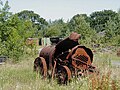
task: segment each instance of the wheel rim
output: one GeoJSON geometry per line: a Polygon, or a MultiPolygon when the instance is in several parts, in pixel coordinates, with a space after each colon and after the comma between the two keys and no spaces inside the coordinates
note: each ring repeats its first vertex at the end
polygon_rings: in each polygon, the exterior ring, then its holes
{"type": "Polygon", "coordinates": [[[69,82],[71,78],[71,73],[70,69],[66,66],[60,66],[60,67],[57,71],[57,78],[58,84],[67,84],[68,80],[69,82]]]}
{"type": "Polygon", "coordinates": [[[47,65],[45,59],[42,57],[37,57],[34,62],[34,70],[42,76],[43,76],[44,79],[47,75],[47,65]]]}

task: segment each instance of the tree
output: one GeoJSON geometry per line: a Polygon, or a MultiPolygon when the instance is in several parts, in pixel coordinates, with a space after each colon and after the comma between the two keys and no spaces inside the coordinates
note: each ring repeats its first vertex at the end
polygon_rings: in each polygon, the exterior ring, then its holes
{"type": "Polygon", "coordinates": [[[7,27],[6,24],[6,22],[12,14],[13,13],[9,12],[10,6],[8,5],[8,1],[4,2],[6,3],[4,5],[2,1],[0,1],[0,7],[1,5],[0,12],[0,36],[1,42],[6,41],[8,34],[9,36],[9,30],[5,27],[7,27]]]}
{"type": "Polygon", "coordinates": [[[1,55],[5,55],[14,60],[19,60],[19,56],[20,57],[24,54],[25,50],[25,45],[26,39],[30,37],[34,37],[35,33],[35,29],[37,28],[34,28],[32,22],[28,20],[24,21],[19,19],[17,15],[13,15],[7,19],[4,23],[0,24],[1,25],[0,30],[1,28],[0,37],[1,39],[0,40],[2,44],[0,44],[1,45],[0,48],[3,50],[0,53],[1,55]]]}
{"type": "Polygon", "coordinates": [[[102,11],[98,11],[94,12],[91,14],[90,15],[90,26],[96,30],[98,32],[104,31],[105,29],[104,30],[105,24],[105,22],[106,24],[109,19],[113,20],[114,18],[117,14],[117,13],[111,10],[104,10],[102,11]]]}
{"type": "Polygon", "coordinates": [[[4,55],[7,54],[6,47],[5,48],[5,43],[9,35],[9,30],[7,28],[6,22],[9,18],[11,15],[10,11],[9,13],[10,6],[8,5],[8,1],[5,2],[5,4],[0,0],[0,55],[4,55]]]}
{"type": "Polygon", "coordinates": [[[41,25],[43,24],[47,25],[48,24],[45,19],[41,18],[40,15],[39,15],[35,13],[33,12],[35,11],[31,11],[26,10],[22,11],[18,13],[17,14],[19,18],[25,20],[29,20],[35,24],[39,23],[37,24],[41,25]]]}
{"type": "Polygon", "coordinates": [[[40,17],[41,16],[35,13],[33,12],[35,11],[31,11],[25,10],[23,11],[22,11],[18,13],[17,14],[20,19],[26,21],[27,20],[28,22],[28,20],[32,22],[33,23],[33,27],[34,27],[38,28],[36,30],[36,34],[35,32],[36,36],[40,36],[38,34],[40,30],[43,30],[48,24],[48,23],[44,18],[40,17]]]}
{"type": "Polygon", "coordinates": [[[49,23],[48,28],[47,26],[45,30],[43,30],[43,35],[46,37],[50,37],[54,36],[65,37],[67,34],[67,29],[68,31],[67,27],[67,23],[66,23],[61,19],[57,20],[54,21],[49,23]]]}
{"type": "Polygon", "coordinates": [[[120,14],[118,11],[118,13],[115,18],[114,16],[114,19],[109,19],[106,24],[105,27],[105,32],[106,34],[104,38],[105,38],[105,43],[108,43],[112,45],[120,45],[119,40],[120,42],[120,37],[119,39],[120,35],[120,14]]]}
{"type": "Polygon", "coordinates": [[[89,23],[87,23],[85,19],[82,15],[78,14],[74,16],[70,21],[68,25],[69,25],[70,32],[72,32],[73,31],[78,33],[81,34],[81,38],[83,42],[84,44],[84,42],[89,43],[90,43],[93,38],[94,35],[95,37],[95,31],[90,27],[89,23]]]}
{"type": "Polygon", "coordinates": [[[2,1],[0,1],[0,7],[1,5],[0,12],[0,22],[2,23],[6,21],[12,14],[10,11],[9,13],[10,7],[8,4],[8,1],[4,2],[6,3],[4,5],[2,1]]]}

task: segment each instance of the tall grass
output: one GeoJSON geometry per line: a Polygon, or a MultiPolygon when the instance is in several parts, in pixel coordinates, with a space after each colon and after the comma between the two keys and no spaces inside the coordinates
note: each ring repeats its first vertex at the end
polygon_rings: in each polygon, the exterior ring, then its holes
{"type": "Polygon", "coordinates": [[[52,81],[48,79],[44,80],[41,79],[40,76],[38,78],[35,72],[33,72],[33,67],[34,57],[28,57],[23,60],[22,60],[16,64],[15,64],[8,62],[4,63],[6,64],[0,65],[0,90],[119,90],[120,88],[120,66],[116,66],[112,64],[113,59],[114,61],[117,60],[117,61],[120,60],[120,58],[112,54],[106,54],[98,53],[94,55],[94,60],[93,64],[97,67],[99,71],[99,75],[93,74],[95,75],[90,75],[86,77],[82,78],[76,78],[78,79],[73,78],[71,82],[67,85],[58,85],[56,81],[57,80],[52,81]]]}

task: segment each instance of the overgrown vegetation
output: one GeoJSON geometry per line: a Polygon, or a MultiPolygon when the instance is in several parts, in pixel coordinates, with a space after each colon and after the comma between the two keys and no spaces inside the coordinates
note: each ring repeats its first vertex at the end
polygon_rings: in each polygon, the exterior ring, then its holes
{"type": "Polygon", "coordinates": [[[119,66],[114,64],[114,61],[119,61],[120,59],[120,58],[116,56],[116,52],[117,50],[120,46],[120,11],[116,12],[111,10],[105,10],[93,12],[88,16],[85,14],[78,14],[73,16],[69,21],[65,22],[64,21],[63,19],[59,19],[54,21],[47,21],[39,15],[31,11],[26,10],[13,14],[8,10],[10,10],[10,6],[8,5],[8,1],[4,2],[0,0],[0,56],[6,56],[9,58],[6,63],[7,64],[0,65],[0,90],[57,90],[70,90],[119,90],[120,88],[120,68],[119,66]],[[91,48],[91,49],[95,51],[94,56],[94,62],[93,62],[99,70],[101,75],[97,76],[93,75],[94,79],[90,76],[88,76],[84,78],[77,79],[73,79],[71,83],[70,83],[66,86],[62,85],[58,85],[55,80],[53,81],[48,80],[50,79],[42,80],[40,77],[36,78],[36,73],[33,72],[33,63],[34,59],[36,56],[36,48],[37,48],[35,44],[29,45],[26,44],[26,39],[31,37],[32,38],[51,37],[58,36],[63,38],[69,35],[72,32],[77,32],[82,35],[80,41],[79,39],[80,44],[84,45],[91,48]],[[11,63],[11,61],[18,62],[16,63],[11,63]]]}
{"type": "Polygon", "coordinates": [[[0,90],[56,90],[57,87],[57,90],[119,90],[120,88],[120,81],[119,83],[120,77],[120,68],[119,66],[112,63],[112,62],[117,61],[120,59],[120,57],[118,57],[114,54],[116,53],[94,53],[94,60],[93,64],[96,66],[99,71],[100,72],[98,76],[94,75],[85,77],[82,77],[77,79],[73,78],[71,82],[67,85],[58,85],[56,81],[57,80],[52,81],[48,79],[44,80],[39,77],[38,76],[34,71],[33,73],[33,67],[34,57],[27,57],[22,59],[22,61],[16,64],[10,63],[9,61],[5,64],[1,65],[0,72],[0,90]]]}
{"type": "Polygon", "coordinates": [[[35,13],[32,11],[25,10],[17,13],[15,14],[11,14],[13,13],[8,10],[10,10],[10,6],[8,5],[8,1],[7,1],[3,3],[2,0],[0,0],[0,55],[7,56],[10,58],[16,60],[14,61],[19,61],[19,58],[22,56],[28,54],[27,49],[29,49],[29,48],[26,44],[26,39],[30,37],[34,38],[49,37],[58,36],[63,38],[67,36],[72,32],[77,32],[80,34],[81,34],[80,44],[89,46],[90,47],[95,46],[93,45],[106,46],[120,46],[120,13],[119,11],[117,12],[110,10],[105,10],[93,12],[88,16],[85,14],[78,14],[73,16],[69,21],[66,22],[65,23],[63,19],[59,19],[54,21],[47,21],[39,15],[35,13]]]}

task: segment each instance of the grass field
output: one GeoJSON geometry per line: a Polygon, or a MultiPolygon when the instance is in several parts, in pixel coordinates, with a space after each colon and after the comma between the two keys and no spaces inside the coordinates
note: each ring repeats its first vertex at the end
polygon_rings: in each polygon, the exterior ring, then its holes
{"type": "Polygon", "coordinates": [[[95,53],[94,56],[94,60],[93,65],[95,65],[98,69],[100,72],[99,78],[98,76],[94,76],[94,78],[87,77],[78,79],[72,79],[71,83],[70,83],[67,85],[58,85],[55,80],[53,81],[46,79],[47,80],[43,80],[39,77],[37,77],[35,72],[33,72],[33,66],[34,58],[36,57],[31,57],[25,58],[19,62],[15,64],[10,62],[6,62],[5,64],[1,65],[0,66],[0,90],[120,90],[120,66],[118,65],[112,64],[112,62],[120,62],[120,57],[117,57],[115,53],[95,53]]]}

